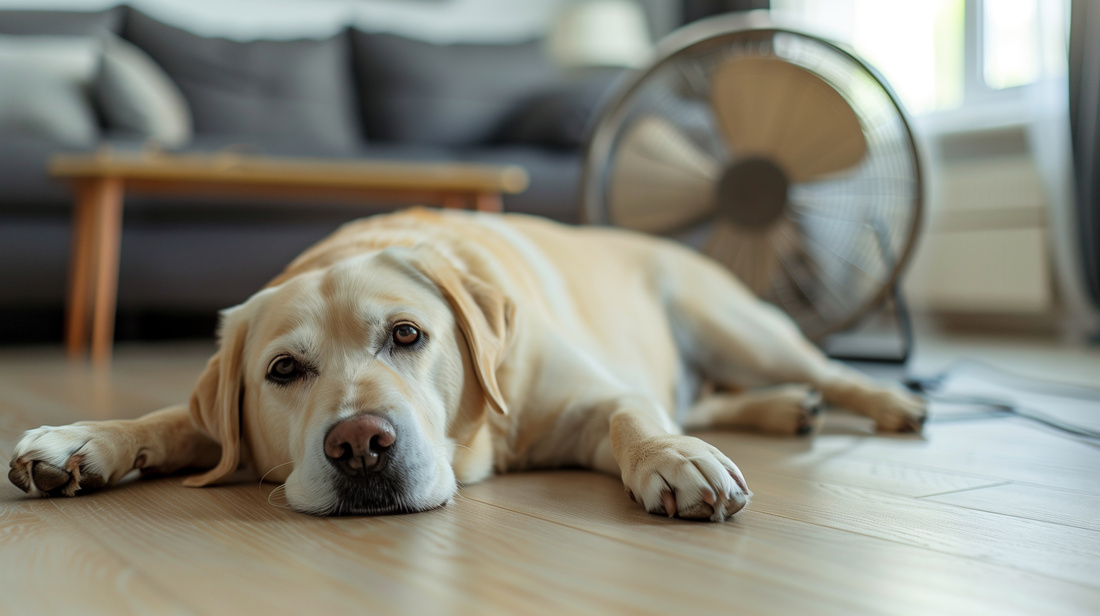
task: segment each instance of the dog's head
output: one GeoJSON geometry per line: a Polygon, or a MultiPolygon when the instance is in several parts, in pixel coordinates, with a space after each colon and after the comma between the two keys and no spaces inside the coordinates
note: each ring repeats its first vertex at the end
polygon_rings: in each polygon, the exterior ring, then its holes
{"type": "Polygon", "coordinates": [[[261,292],[223,314],[221,349],[210,361],[192,396],[191,411],[195,423],[222,445],[222,459],[215,468],[186,482],[190,485],[206,485],[227,476],[245,459],[270,479],[285,481],[287,501],[296,510],[318,514],[369,514],[426,510],[447,503],[457,488],[452,464],[456,448],[471,439],[486,412],[507,413],[495,375],[508,343],[512,305],[500,292],[469,274],[434,249],[397,247],[344,260],[325,268],[302,274],[261,292]]]}

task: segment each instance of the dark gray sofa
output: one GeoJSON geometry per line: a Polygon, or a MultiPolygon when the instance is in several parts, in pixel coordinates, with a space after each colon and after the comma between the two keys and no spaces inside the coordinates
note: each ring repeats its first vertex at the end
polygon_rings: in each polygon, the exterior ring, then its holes
{"type": "MultiPolygon", "coordinates": [[[[505,197],[505,209],[570,222],[576,221],[581,144],[586,123],[617,72],[610,69],[564,74],[544,59],[540,41],[511,45],[436,45],[387,34],[370,34],[349,28],[326,40],[240,42],[200,37],[123,6],[97,13],[0,11],[0,36],[9,43],[35,35],[116,36],[143,50],[178,87],[189,107],[192,135],[174,149],[212,151],[228,147],[273,155],[523,164],[532,180],[526,193],[505,197]]],[[[389,204],[346,205],[132,197],[126,201],[119,282],[119,315],[150,313],[207,314],[244,300],[300,251],[349,219],[394,208],[389,204]]],[[[22,336],[20,319],[31,315],[56,321],[64,302],[71,206],[69,188],[46,177],[45,162],[52,152],[94,149],[106,143],[118,148],[140,148],[148,136],[116,122],[119,110],[103,109],[110,101],[91,85],[87,94],[97,116],[96,138],[78,144],[0,125],[0,320],[0,343],[22,336]]]]}

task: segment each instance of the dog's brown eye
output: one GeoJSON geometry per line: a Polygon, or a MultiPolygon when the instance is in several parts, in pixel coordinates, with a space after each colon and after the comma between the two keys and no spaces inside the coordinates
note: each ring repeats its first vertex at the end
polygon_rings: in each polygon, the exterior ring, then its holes
{"type": "Polygon", "coordinates": [[[273,381],[279,383],[287,383],[295,380],[301,376],[303,371],[299,363],[294,359],[290,357],[282,357],[274,362],[271,366],[268,373],[268,378],[273,381]]]}
{"type": "Polygon", "coordinates": [[[398,324],[393,331],[393,339],[396,344],[403,346],[407,346],[413,344],[419,340],[420,336],[420,331],[412,325],[408,324],[398,324]]]}

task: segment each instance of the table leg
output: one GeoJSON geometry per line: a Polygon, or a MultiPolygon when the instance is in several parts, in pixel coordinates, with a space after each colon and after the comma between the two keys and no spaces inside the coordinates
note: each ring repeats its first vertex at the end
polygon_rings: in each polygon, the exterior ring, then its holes
{"type": "Polygon", "coordinates": [[[89,308],[91,324],[91,357],[94,362],[101,363],[110,360],[117,293],[118,264],[123,198],[123,184],[119,179],[105,178],[80,183],[77,188],[77,203],[74,215],[73,243],[71,261],[67,345],[70,356],[80,356],[86,347],[88,335],[89,308]]]}
{"type": "Polygon", "coordinates": [[[447,209],[465,209],[467,206],[467,198],[461,193],[455,192],[453,193],[445,193],[442,198],[442,206],[447,209]]]}
{"type": "Polygon", "coordinates": [[[503,210],[501,195],[498,193],[482,192],[476,194],[474,198],[474,206],[477,211],[501,213],[503,210]]]}
{"type": "Polygon", "coordinates": [[[96,250],[96,283],[93,313],[91,356],[93,362],[102,363],[110,360],[112,348],[116,306],[123,199],[123,183],[116,179],[106,179],[99,182],[95,206],[97,243],[96,250]]]}
{"type": "Polygon", "coordinates": [[[66,324],[66,347],[70,358],[80,358],[86,352],[94,276],[93,263],[94,225],[93,221],[94,191],[87,183],[81,182],[74,187],[77,193],[74,205],[71,233],[71,247],[68,277],[68,300],[66,324]]]}

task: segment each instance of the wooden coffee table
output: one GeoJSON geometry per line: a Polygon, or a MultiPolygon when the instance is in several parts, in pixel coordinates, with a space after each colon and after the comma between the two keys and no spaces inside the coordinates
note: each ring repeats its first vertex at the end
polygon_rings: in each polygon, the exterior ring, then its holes
{"type": "Polygon", "coordinates": [[[366,201],[433,205],[489,211],[501,211],[501,195],[519,193],[527,188],[528,176],[522,167],[455,163],[349,162],[332,160],[272,158],[230,153],[183,155],[101,152],[86,154],[58,154],[49,160],[50,175],[73,182],[75,197],[68,294],[66,344],[70,356],[83,357],[90,350],[93,361],[104,362],[110,359],[115,316],[123,203],[126,194],[183,195],[213,195],[275,199],[340,201],[358,203],[366,201]]]}

